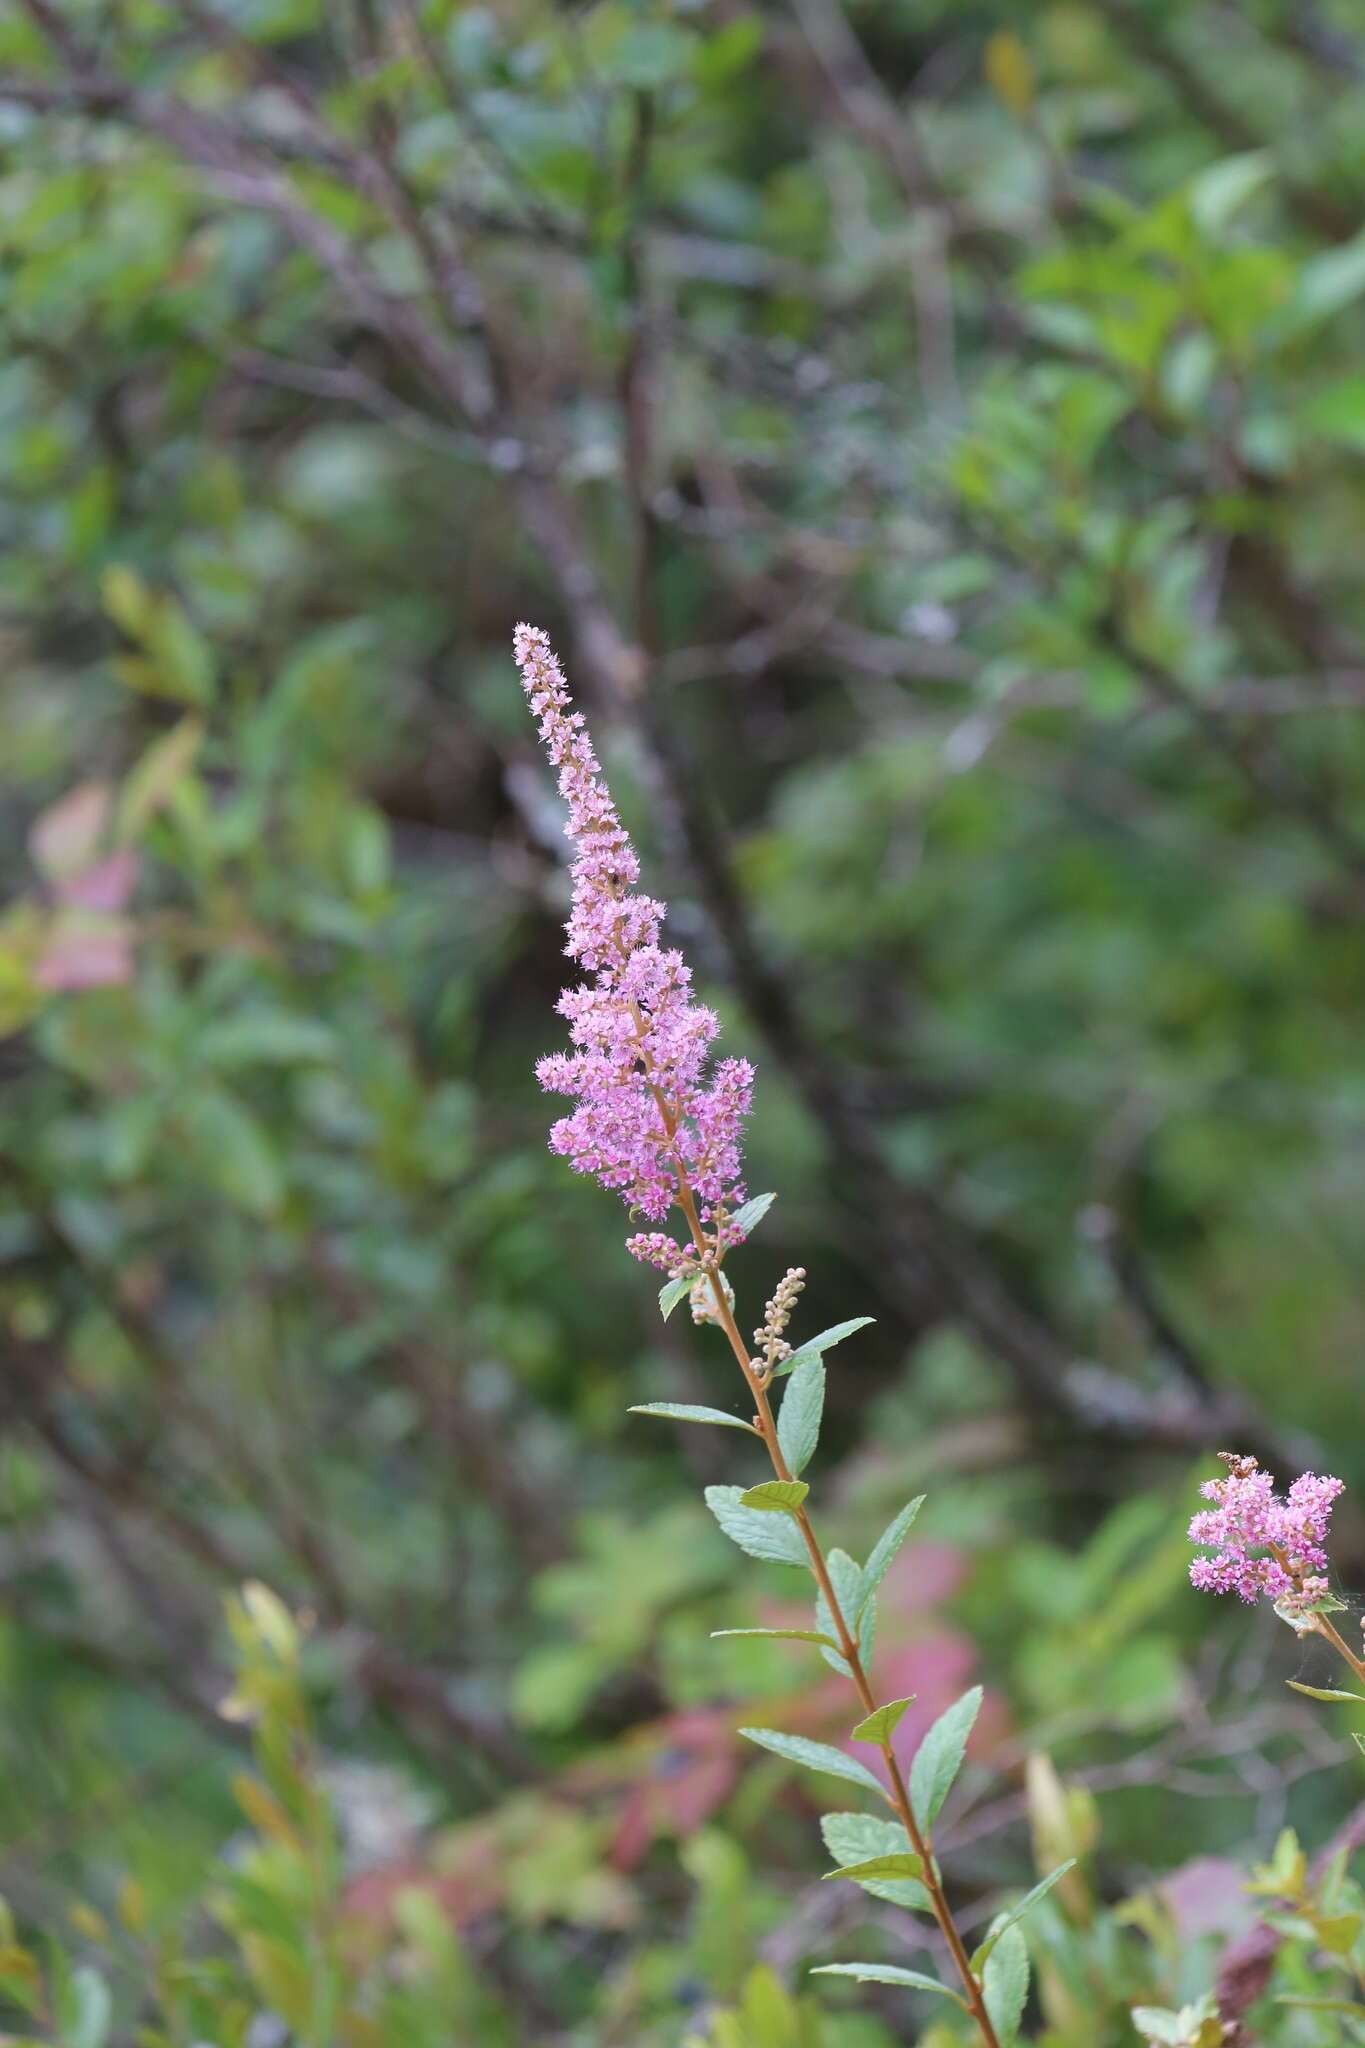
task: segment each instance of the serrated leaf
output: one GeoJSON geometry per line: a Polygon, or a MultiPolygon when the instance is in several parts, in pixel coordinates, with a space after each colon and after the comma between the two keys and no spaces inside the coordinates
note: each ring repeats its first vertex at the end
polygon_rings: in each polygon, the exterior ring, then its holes
{"type": "Polygon", "coordinates": [[[971,1689],[940,1715],[922,1739],[911,1765],[910,1790],[913,1809],[919,1827],[927,1833],[931,1828],[960,1769],[968,1738],[982,1703],[982,1690],[979,1686],[971,1689]]]}
{"type": "Polygon", "coordinates": [[[914,1498],[895,1516],[876,1543],[863,1570],[858,1613],[879,1587],[916,1518],[925,1498],[922,1494],[914,1498]]]}
{"type": "Polygon", "coordinates": [[[663,1402],[633,1405],[626,1412],[634,1414],[651,1415],[673,1420],[706,1423],[740,1429],[755,1435],[761,1434],[749,1422],[735,1415],[703,1406],[663,1402]]]}
{"type": "Polygon", "coordinates": [[[705,1489],[706,1504],[727,1536],[749,1555],[762,1560],[809,1566],[809,1556],[798,1527],[790,1517],[750,1509],[742,1505],[742,1489],[736,1486],[712,1485],[705,1489]]]}
{"type": "Polygon", "coordinates": [[[1319,1688],[1295,1681],[1285,1681],[1291,1688],[1317,1700],[1332,1702],[1341,1701],[1348,1702],[1365,1703],[1365,1696],[1348,1691],[1329,1688],[1319,1688]]]}
{"type": "Polygon", "coordinates": [[[938,1993],[956,2002],[966,2010],[965,2001],[955,1992],[935,1979],[915,1970],[888,1964],[849,1963],[816,1966],[811,1974],[834,1974],[852,1977],[858,1981],[892,1985],[938,1993]]]}
{"type": "Polygon", "coordinates": [[[881,1783],[865,1766],[833,1746],[780,1731],[743,1727],[737,1731],[745,1738],[802,1767],[857,1784],[885,1799],[887,1795],[881,1783]]]}
{"type": "Polygon", "coordinates": [[[832,1326],[800,1346],[791,1356],[776,1367],[775,1377],[790,1374],[809,1357],[819,1357],[849,1336],[874,1321],[871,1317],[863,1316],[832,1326]]]}
{"type": "Polygon", "coordinates": [[[825,1369],[821,1356],[813,1355],[804,1361],[792,1374],[781,1404],[777,1427],[779,1445],[792,1473],[799,1476],[817,1447],[825,1397],[825,1369]]]}
{"type": "Polygon", "coordinates": [[[1002,2047],[1007,2048],[1016,2039],[1027,1999],[1029,1980],[1029,1957],[1024,1937],[1017,1925],[1001,1928],[982,1977],[983,2000],[1002,2047]]]}
{"type": "Polygon", "coordinates": [[[806,1641],[818,1644],[828,1644],[832,1640],[818,1631],[792,1628],[742,1628],[709,1632],[712,1638],[751,1637],[806,1641]]]}
{"type": "MultiPolygon", "coordinates": [[[[822,1816],[821,1833],[828,1853],[842,1868],[882,1856],[904,1853],[909,1846],[904,1824],[869,1814],[843,1811],[822,1816]]],[[[926,1887],[916,1879],[852,1879],[872,1896],[908,1910],[932,1912],[932,1903],[926,1887]]]]}
{"type": "Polygon", "coordinates": [[[853,1739],[870,1743],[880,1744],[888,1740],[908,1707],[916,1696],[910,1696],[879,1706],[850,1731],[853,1739]]]}
{"type": "Polygon", "coordinates": [[[1065,1861],[1034,1886],[1017,1905],[999,1920],[971,1958],[971,1967],[979,1972],[984,1966],[1002,1935],[1019,1922],[1055,1885],[1075,1864],[1077,1859],[1073,1857],[1065,1861]]]}
{"type": "Polygon", "coordinates": [[[741,1506],[766,1512],[782,1512],[793,1513],[803,1502],[810,1490],[806,1483],[796,1480],[775,1480],[761,1482],[743,1491],[740,1496],[741,1506]]]}
{"type": "Polygon", "coordinates": [[[753,1197],[744,1203],[728,1221],[727,1232],[746,1238],[763,1218],[776,1198],[774,1191],[753,1197]]]}
{"type": "Polygon", "coordinates": [[[694,1281],[691,1277],[669,1279],[659,1291],[659,1306],[662,1317],[666,1322],[678,1304],[690,1291],[694,1281]]]}
{"type": "Polygon", "coordinates": [[[923,1871],[923,1860],[918,1854],[908,1851],[898,1851],[849,1864],[824,1874],[825,1878],[848,1878],[856,1881],[870,1879],[918,1879],[923,1871]]]}

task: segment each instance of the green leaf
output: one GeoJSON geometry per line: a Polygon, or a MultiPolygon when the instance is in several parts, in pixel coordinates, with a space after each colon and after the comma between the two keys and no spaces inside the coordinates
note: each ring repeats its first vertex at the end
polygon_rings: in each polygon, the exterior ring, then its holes
{"type": "Polygon", "coordinates": [[[129,638],[140,641],[150,632],[155,620],[156,599],[137,572],[127,564],[114,562],[104,570],[100,583],[100,593],[106,612],[129,638]]]}
{"type": "MultiPolygon", "coordinates": [[[[834,1549],[824,1561],[841,1613],[847,1619],[855,1611],[862,1595],[862,1565],[855,1565],[846,1550],[834,1549]]],[[[824,1592],[818,1591],[814,1598],[814,1625],[839,1641],[839,1633],[824,1592]]],[[[841,1651],[820,1651],[825,1663],[845,1677],[853,1676],[841,1651]]]]}
{"type": "Polygon", "coordinates": [[[1034,1886],[1017,1905],[994,1923],[991,1931],[971,1958],[972,1968],[979,1972],[984,1966],[994,1948],[1004,1933],[1019,1922],[1054,1886],[1075,1864],[1077,1859],[1073,1857],[1065,1861],[1034,1886]]]}
{"type": "Polygon", "coordinates": [[[663,1402],[633,1405],[626,1412],[660,1417],[671,1420],[713,1424],[739,1429],[755,1435],[760,1434],[751,1423],[738,1416],[703,1406],[663,1402]]]}
{"type": "Polygon", "coordinates": [[[927,1732],[918,1747],[911,1767],[910,1788],[913,1809],[920,1828],[927,1833],[931,1828],[956,1777],[962,1763],[966,1742],[983,1701],[980,1686],[971,1689],[941,1715],[927,1732]]]}
{"type": "Polygon", "coordinates": [[[890,1523],[873,1548],[863,1572],[858,1614],[860,1619],[862,1609],[880,1585],[916,1518],[925,1498],[922,1494],[909,1502],[890,1523]]]}
{"type": "Polygon", "coordinates": [[[1327,1997],[1315,1997],[1303,1995],[1280,1994],[1274,1999],[1277,2004],[1305,2009],[1323,2010],[1343,2013],[1358,2017],[1365,2017],[1365,2005],[1348,1999],[1327,1997]]]}
{"type": "Polygon", "coordinates": [[[898,1851],[849,1864],[824,1874],[825,1878],[846,1878],[856,1880],[873,1878],[890,1879],[918,1879],[924,1870],[923,1858],[914,1852],[898,1851]]]}
{"type": "Polygon", "coordinates": [[[112,1998],[104,1979],[87,1966],[79,1966],[73,1971],[62,2002],[64,2007],[62,2026],[64,2048],[102,2048],[107,2039],[112,2015],[112,1998]]]}
{"type": "Polygon", "coordinates": [[[659,1291],[659,1307],[663,1318],[666,1322],[676,1306],[690,1291],[693,1284],[692,1277],[669,1279],[659,1291]]]}
{"type": "Polygon", "coordinates": [[[775,1480],[760,1483],[740,1493],[740,1504],[746,1508],[769,1512],[780,1511],[792,1513],[800,1506],[809,1493],[809,1486],[804,1482],[796,1480],[775,1480]]]}
{"type": "Polygon", "coordinates": [[[1365,293],[1365,232],[1351,240],[1309,258],[1298,271],[1292,295],[1280,319],[1272,325],[1277,337],[1298,335],[1332,316],[1365,293]]]}
{"type": "Polygon", "coordinates": [[[851,1730],[853,1739],[870,1743],[881,1744],[888,1740],[908,1707],[916,1696],[909,1696],[878,1707],[851,1730]]]}
{"type": "Polygon", "coordinates": [[[775,1192],[768,1192],[754,1197],[744,1203],[728,1221],[727,1233],[740,1237],[748,1237],[763,1218],[776,1198],[775,1192]]]}
{"type": "Polygon", "coordinates": [[[833,1746],[783,1732],[743,1726],[737,1731],[747,1739],[790,1761],[816,1772],[833,1776],[859,1785],[874,1792],[883,1799],[887,1796],[883,1785],[865,1766],[833,1746]]]}
{"type": "Polygon", "coordinates": [[[817,1631],[794,1628],[741,1628],[709,1632],[713,1639],[720,1638],[749,1637],[806,1641],[818,1644],[830,1644],[831,1638],[817,1631]]]}
{"type": "Polygon", "coordinates": [[[1017,2036],[1028,1994],[1029,1964],[1027,1947],[1020,1928],[1011,1925],[999,1929],[994,1947],[984,1969],[982,1984],[984,2003],[1003,2048],[1008,2048],[1017,2036]]]}
{"type": "Polygon", "coordinates": [[[748,1508],[742,1504],[742,1490],[736,1486],[711,1485],[704,1490],[706,1503],[722,1529],[747,1554],[761,1560],[808,1566],[809,1556],[798,1527],[790,1518],[748,1508]]]}
{"type": "Polygon", "coordinates": [[[229,1199],[256,1217],[268,1217],[278,1209],[284,1196],[284,1173],[278,1151],[263,1125],[236,1099],[220,1091],[201,1089],[193,1095],[188,1106],[197,1150],[204,1167],[229,1199]]]}
{"type": "Polygon", "coordinates": [[[790,1374],[808,1358],[820,1356],[852,1334],[875,1321],[872,1317],[863,1316],[832,1326],[806,1342],[776,1368],[775,1377],[790,1374]]]}
{"type": "MultiPolygon", "coordinates": [[[[827,1851],[843,1869],[884,1856],[904,1854],[910,1847],[903,1823],[864,1813],[843,1811],[823,1815],[820,1827],[827,1851]]],[[[932,1912],[932,1903],[926,1887],[917,1879],[853,1878],[870,1895],[908,1910],[932,1912]]]]}
{"type": "Polygon", "coordinates": [[[825,1369],[821,1357],[814,1355],[804,1360],[792,1374],[782,1402],[777,1428],[779,1445],[793,1474],[799,1474],[807,1465],[817,1446],[825,1396],[825,1369]]]}
{"type": "Polygon", "coordinates": [[[1329,1688],[1319,1688],[1295,1681],[1285,1681],[1291,1688],[1318,1700],[1332,1702],[1336,1701],[1365,1703],[1365,1696],[1348,1691],[1329,1688]]]}
{"type": "Polygon", "coordinates": [[[1147,2036],[1149,2042],[1156,2044],[1173,2044],[1173,2048],[1178,2048],[1185,2031],[1181,2015],[1168,2009],[1139,2007],[1131,2009],[1131,2017],[1136,2028],[1147,2036]]]}
{"type": "Polygon", "coordinates": [[[1208,166],[1191,179],[1188,188],[1192,217],[1206,235],[1217,235],[1227,224],[1233,214],[1275,175],[1276,165],[1269,150],[1257,149],[1223,158],[1208,166]]]}
{"type": "Polygon", "coordinates": [[[1310,430],[1344,446],[1365,451],[1365,373],[1356,372],[1317,388],[1299,413],[1300,422],[1310,430]]]}
{"type": "Polygon", "coordinates": [[[893,1985],[937,1993],[954,2001],[968,2011],[965,2002],[958,1994],[935,1979],[915,1970],[888,1964],[849,1963],[817,1966],[810,1974],[834,1974],[852,1977],[861,1982],[893,1985]]]}
{"type": "Polygon", "coordinates": [[[286,1065],[336,1059],[337,1041],[331,1030],[318,1019],[299,1016],[280,1009],[244,1008],[208,1023],[199,1035],[196,1050],[206,1065],[224,1069],[255,1065],[286,1065]]]}

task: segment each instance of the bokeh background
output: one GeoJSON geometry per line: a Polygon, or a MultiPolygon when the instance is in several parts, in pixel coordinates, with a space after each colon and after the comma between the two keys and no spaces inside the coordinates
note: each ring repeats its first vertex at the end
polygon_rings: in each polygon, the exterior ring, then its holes
{"type": "MultiPolygon", "coordinates": [[[[1120,1993],[1190,1995],[1240,1910],[1227,1875],[1292,1819],[1322,1841],[1362,1791],[1342,1725],[1281,1683],[1309,1668],[1287,1630],[1188,1591],[1183,1526],[1214,1449],[1363,1480],[1365,905],[1365,31],[1350,0],[840,0],[460,4],[435,0],[12,0],[0,21],[0,623],[4,670],[0,908],[0,1886],[25,1923],[119,1945],[196,1913],[240,1827],[223,1594],[255,1578],[313,1618],[304,1667],[345,1842],[346,1912],[379,1931],[414,1884],[438,1899],[462,1958],[446,2041],[873,2048],[907,2038],[904,2003],[806,1990],[804,1965],[880,1938],[864,1894],[820,1886],[819,1795],[741,1748],[739,1721],[837,1730],[843,1706],[797,1648],[707,1639],[791,1602],[790,1582],[725,1545],[698,1489],[749,1472],[740,1439],[626,1416],[631,1401],[734,1398],[715,1333],[661,1320],[614,1203],[550,1156],[532,1060],[561,1041],[562,818],[509,659],[518,617],[555,636],[677,940],[759,1078],[748,1184],[781,1197],[733,1268],[747,1328],[785,1265],[809,1269],[803,1332],[861,1313],[876,1323],[833,1355],[820,1491],[835,1540],[866,1544],[908,1493],[932,1494],[891,1590],[878,1678],[932,1711],[979,1677],[989,1705],[943,1852],[969,1920],[1030,1875],[1030,1822],[1085,1848],[1092,1951],[1049,2042],[1132,2040],[1120,1993]]],[[[1343,1512],[1342,1588],[1365,1583],[1365,1524],[1343,1512]]]]}

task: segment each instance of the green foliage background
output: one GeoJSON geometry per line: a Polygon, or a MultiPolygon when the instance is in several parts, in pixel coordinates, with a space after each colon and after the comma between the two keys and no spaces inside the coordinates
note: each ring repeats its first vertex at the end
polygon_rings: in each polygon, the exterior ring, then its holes
{"type": "MultiPolygon", "coordinates": [[[[981,1923],[1070,1844],[1086,1871],[1047,1905],[1054,1970],[1025,2028],[1057,2048],[1135,2040],[1126,2007],[1195,2000],[1243,1909],[1159,1886],[1192,1858],[1265,1856],[1287,1816],[1321,1843],[1361,1794],[1343,1733],[1279,1683],[1307,1668],[1287,1632],[1189,1593],[1182,1535],[1198,1463],[1227,1442],[1361,1483],[1365,540],[1365,38],[1349,1],[942,0],[454,5],[448,0],[16,0],[0,17],[0,763],[1,1883],[23,1927],[60,1931],[77,1958],[45,2039],[526,2043],[886,2048],[915,2002],[803,1981],[810,1960],[905,1940],[862,1894],[830,1903],[809,1796],[733,1736],[755,1698],[837,1734],[800,1648],[708,1641],[789,1590],[726,1551],[697,1498],[701,1483],[751,1479],[738,1440],[626,1416],[630,1402],[736,1400],[720,1346],[658,1313],[613,1204],[549,1157],[532,1059],[557,1043],[564,844],[509,655],[513,620],[542,623],[559,644],[677,937],[759,1078],[750,1181],[781,1199],[733,1269],[748,1327],[785,1264],[807,1266],[810,1331],[863,1312],[877,1322],[833,1357],[825,1445],[837,1539],[865,1543],[910,1492],[933,1492],[881,1652],[929,1698],[982,1677],[993,1703],[944,1858],[981,1923]],[[240,1853],[223,1593],[252,1579],[313,1618],[284,1727],[318,1726],[281,1791],[306,1879],[216,1893],[215,1859],[240,1853]],[[420,2001],[386,2005],[369,1979],[299,2008],[293,1971],[328,1945],[420,2001]],[[223,1970],[220,2004],[155,2007],[155,1942],[223,1970]],[[308,1831],[324,1785],[340,1816],[335,1870],[308,1831]]],[[[1321,2042],[1322,2017],[1265,2007],[1267,2040],[1321,2042]]],[[[1365,1525],[1343,1510],[1343,1589],[1365,1577],[1365,1525]]]]}

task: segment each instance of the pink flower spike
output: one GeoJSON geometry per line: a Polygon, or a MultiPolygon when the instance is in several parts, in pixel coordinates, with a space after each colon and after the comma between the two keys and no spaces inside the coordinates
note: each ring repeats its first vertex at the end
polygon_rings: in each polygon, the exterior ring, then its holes
{"type": "MultiPolygon", "coordinates": [[[[540,1060],[536,1072],[545,1089],[571,1096],[575,1107],[553,1125],[549,1145],[577,1171],[592,1174],[652,1223],[665,1218],[684,1180],[704,1212],[742,1205],[740,1132],[752,1100],[753,1070],[744,1059],[727,1059],[710,1068],[710,1050],[720,1028],[713,1011],[692,1000],[690,972],[680,953],[660,944],[665,905],[636,891],[640,867],[601,772],[582,715],[573,708],[562,671],[543,632],[522,623],[514,633],[515,661],[568,810],[565,830],[575,847],[565,953],[591,978],[564,992],[558,1007],[568,1022],[572,1049],[540,1060]]],[[[628,1240],[633,1255],[668,1271],[698,1255],[657,1231],[628,1240]]]]}

